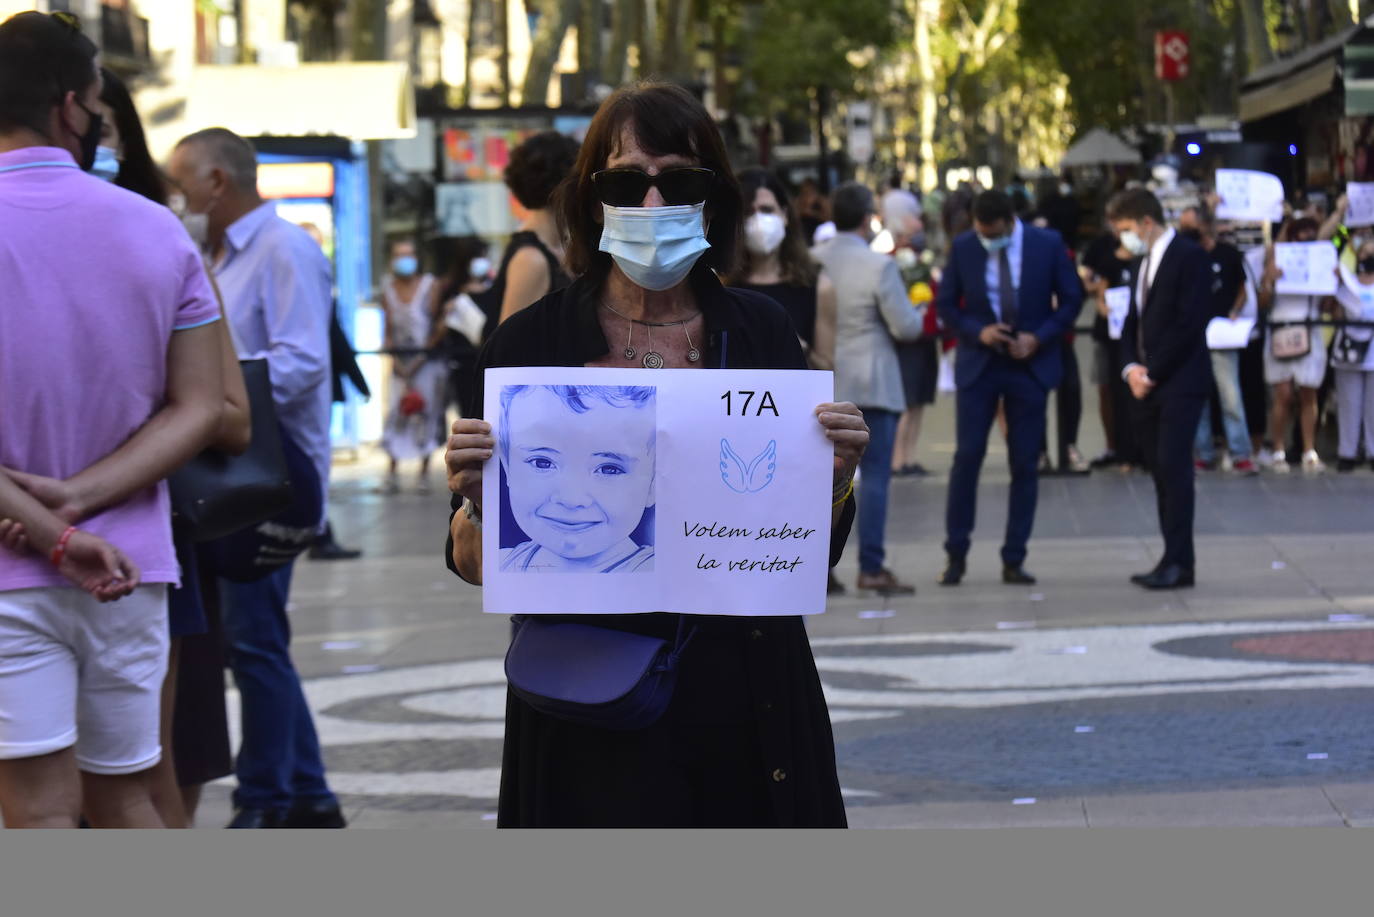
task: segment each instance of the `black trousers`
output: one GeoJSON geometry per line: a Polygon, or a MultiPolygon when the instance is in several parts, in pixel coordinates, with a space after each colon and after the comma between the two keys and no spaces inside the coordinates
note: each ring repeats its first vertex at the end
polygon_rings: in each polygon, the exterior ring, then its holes
{"type": "Polygon", "coordinates": [[[1057,465],[1061,470],[1068,466],[1068,447],[1076,444],[1082,413],[1082,385],[1079,364],[1071,337],[1064,337],[1060,346],[1063,371],[1062,381],[1056,391],[1057,465]]]}
{"type": "Polygon", "coordinates": [[[1195,567],[1193,532],[1195,509],[1195,490],[1193,458],[1193,443],[1207,398],[1205,394],[1164,395],[1152,394],[1145,399],[1135,401],[1133,408],[1136,436],[1155,484],[1160,527],[1164,542],[1164,552],[1159,566],[1178,565],[1190,571],[1195,567]]]}

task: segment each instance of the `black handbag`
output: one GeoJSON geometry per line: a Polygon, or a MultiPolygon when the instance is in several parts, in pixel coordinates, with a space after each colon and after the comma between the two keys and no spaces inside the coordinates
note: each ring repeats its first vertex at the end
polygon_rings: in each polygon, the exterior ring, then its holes
{"type": "Polygon", "coordinates": [[[292,504],[293,492],[274,406],[268,365],[265,359],[240,361],[251,412],[251,443],[243,455],[229,455],[216,449],[207,449],[169,477],[174,524],[196,542],[211,541],[271,518],[292,504]]]}

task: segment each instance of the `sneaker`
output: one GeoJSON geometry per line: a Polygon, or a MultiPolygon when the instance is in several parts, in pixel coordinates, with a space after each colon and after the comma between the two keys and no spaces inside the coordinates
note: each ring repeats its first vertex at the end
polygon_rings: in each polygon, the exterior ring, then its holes
{"type": "Polygon", "coordinates": [[[1119,464],[1116,453],[1107,449],[1089,462],[1090,468],[1097,469],[1119,464]]]}
{"type": "Polygon", "coordinates": [[[1231,469],[1234,474],[1248,477],[1259,475],[1259,469],[1255,463],[1250,458],[1244,458],[1234,462],[1231,469]]]}
{"type": "Polygon", "coordinates": [[[1308,450],[1303,454],[1302,461],[1302,469],[1305,474],[1321,474],[1325,472],[1326,467],[1319,457],[1315,450],[1308,450]]]}
{"type": "Polygon", "coordinates": [[[1256,455],[1256,462],[1261,468],[1272,470],[1274,461],[1274,454],[1272,450],[1266,447],[1259,450],[1256,455]]]}
{"type": "Polygon", "coordinates": [[[1209,462],[1198,459],[1194,461],[1195,470],[1198,472],[1207,472],[1216,470],[1216,462],[1214,461],[1209,462]]]}
{"type": "Polygon", "coordinates": [[[1286,453],[1282,450],[1275,450],[1272,454],[1270,465],[1272,471],[1279,474],[1287,474],[1292,470],[1286,459],[1286,453]]]}
{"type": "Polygon", "coordinates": [[[1220,460],[1220,470],[1225,473],[1231,473],[1234,469],[1234,463],[1230,453],[1225,453],[1220,460]]]}

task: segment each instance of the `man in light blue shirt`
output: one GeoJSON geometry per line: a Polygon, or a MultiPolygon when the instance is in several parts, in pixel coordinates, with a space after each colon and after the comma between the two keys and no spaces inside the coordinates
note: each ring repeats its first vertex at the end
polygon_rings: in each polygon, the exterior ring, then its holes
{"type": "MultiPolygon", "coordinates": [[[[296,551],[308,546],[323,524],[330,458],[329,424],[331,400],[329,326],[332,309],[332,285],[328,261],[307,232],[283,219],[257,193],[257,157],[251,143],[224,129],[209,129],[184,138],[173,153],[168,172],[184,194],[189,213],[204,216],[213,270],[241,359],[266,358],[271,375],[275,408],[287,450],[305,454],[292,479],[303,501],[319,500],[320,512],[295,539],[296,551]]],[[[223,581],[224,617],[230,648],[230,665],[241,695],[243,738],[236,764],[235,816],[229,827],[344,827],[338,801],[328,787],[313,720],[289,654],[290,628],[286,610],[294,557],[262,578],[249,583],[223,581]]]]}

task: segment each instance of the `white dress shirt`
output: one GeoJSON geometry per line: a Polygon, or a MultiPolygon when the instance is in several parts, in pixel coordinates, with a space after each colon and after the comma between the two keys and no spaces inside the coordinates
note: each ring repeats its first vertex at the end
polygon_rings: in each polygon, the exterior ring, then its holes
{"type": "MultiPolygon", "coordinates": [[[[1019,219],[1014,219],[1011,240],[1007,252],[1013,288],[1019,292],[1023,251],[1024,227],[1019,219]]],[[[988,252],[985,274],[985,280],[990,304],[995,316],[1001,322],[1002,312],[1000,299],[999,252],[988,252]]]]}

